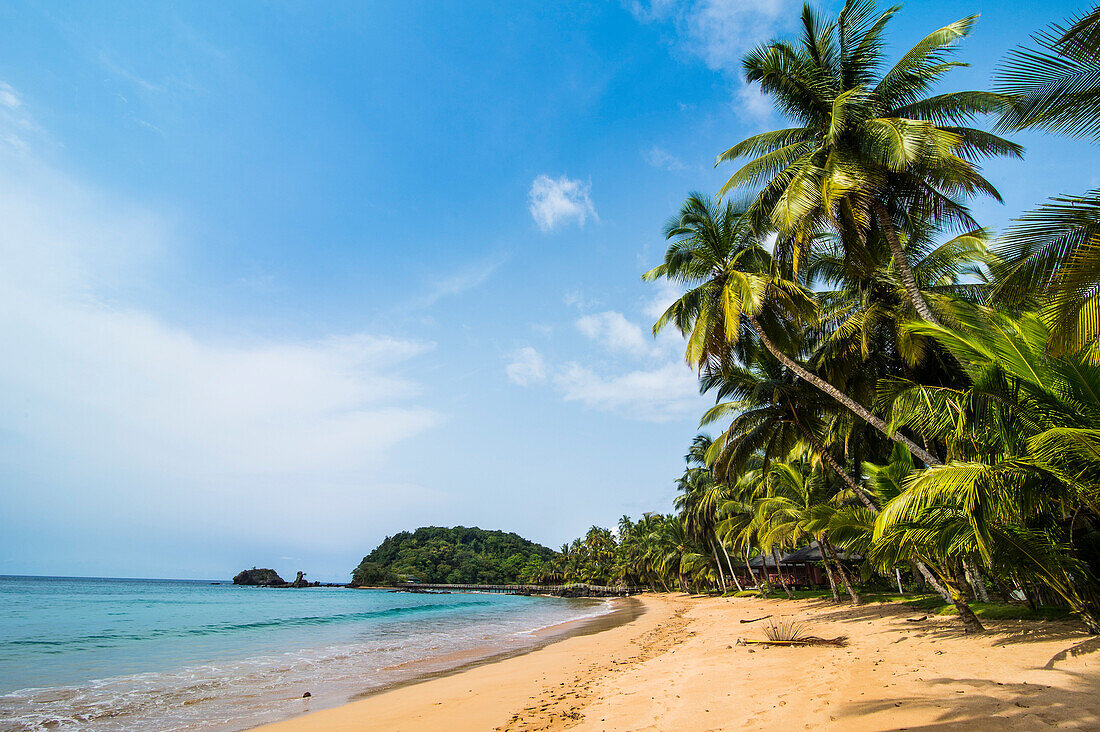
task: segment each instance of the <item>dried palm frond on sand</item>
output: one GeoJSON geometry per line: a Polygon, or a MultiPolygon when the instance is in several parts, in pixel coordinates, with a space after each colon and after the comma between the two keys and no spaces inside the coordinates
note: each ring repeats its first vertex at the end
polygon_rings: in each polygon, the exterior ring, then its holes
{"type": "Polygon", "coordinates": [[[765,627],[765,634],[768,639],[738,639],[738,645],[758,644],[763,645],[803,646],[829,646],[842,647],[847,645],[847,636],[840,636],[830,639],[809,635],[805,624],[790,619],[773,622],[765,627]]]}

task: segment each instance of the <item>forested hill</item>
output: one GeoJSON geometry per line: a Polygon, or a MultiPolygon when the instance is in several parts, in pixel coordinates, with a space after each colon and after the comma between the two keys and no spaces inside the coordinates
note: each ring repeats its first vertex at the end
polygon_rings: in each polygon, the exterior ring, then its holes
{"type": "Polygon", "coordinates": [[[553,550],[529,541],[514,533],[460,527],[421,527],[412,532],[402,532],[387,538],[365,558],[352,573],[352,585],[365,586],[393,584],[401,577],[411,576],[420,582],[498,584],[516,583],[529,579],[543,563],[557,556],[553,550]]]}

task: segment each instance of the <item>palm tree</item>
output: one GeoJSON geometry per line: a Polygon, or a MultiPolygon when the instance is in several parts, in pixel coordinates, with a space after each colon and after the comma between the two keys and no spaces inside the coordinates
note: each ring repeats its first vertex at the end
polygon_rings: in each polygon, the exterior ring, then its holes
{"type": "Polygon", "coordinates": [[[857,256],[877,230],[886,239],[908,298],[924,320],[940,322],[919,288],[899,233],[917,219],[978,228],[959,196],[982,194],[1001,200],[994,186],[981,175],[976,161],[986,156],[1022,155],[1022,148],[995,135],[967,126],[976,116],[1001,110],[1007,100],[1001,95],[980,90],[929,95],[936,82],[960,63],[948,60],[955,44],[969,33],[977,17],[970,16],[932,32],[903,55],[885,74],[878,75],[885,62],[883,33],[897,6],[877,15],[870,0],[847,0],[835,22],[825,22],[809,4],[803,9],[803,34],[797,45],[775,39],[751,51],[742,59],[746,80],[774,98],[776,107],[799,126],[757,134],[726,150],[716,160],[721,163],[744,157],[752,158],[728,179],[720,195],[737,188],[762,186],[751,207],[757,221],[768,221],[780,231],[796,268],[805,251],[822,231],[837,231],[850,255],[857,256]]]}
{"type": "Polygon", "coordinates": [[[1090,628],[1100,629],[1100,598],[1093,572],[1100,567],[1100,558],[1090,546],[1095,537],[1078,535],[1078,520],[1100,521],[1100,379],[1100,369],[1078,357],[1051,358],[1045,351],[1050,332],[1035,313],[1012,317],[988,307],[958,308],[956,328],[948,329],[924,323],[909,324],[910,331],[935,339],[964,365],[970,382],[962,389],[911,385],[894,393],[892,423],[906,424],[946,445],[948,462],[914,474],[901,494],[886,505],[876,524],[875,539],[891,538],[883,545],[935,546],[940,555],[958,558],[977,557],[988,566],[1007,560],[1062,597],[1090,628]]]}
{"type": "Polygon", "coordinates": [[[704,195],[693,192],[665,229],[666,238],[672,240],[662,264],[643,275],[644,280],[666,279],[688,288],[687,292],[670,305],[653,326],[655,335],[671,323],[687,338],[686,360],[693,368],[716,370],[733,360],[744,335],[755,336],[769,353],[794,373],[841,404],[890,439],[901,442],[928,464],[938,464],[938,459],[900,432],[888,429],[885,421],[783,352],[769,333],[776,333],[789,343],[802,330],[798,325],[815,317],[816,306],[808,292],[797,283],[778,277],[776,262],[766,249],[765,238],[754,230],[746,211],[728,202],[722,207],[704,195]]]}
{"type": "Polygon", "coordinates": [[[715,390],[718,403],[704,414],[699,425],[706,426],[727,417],[733,417],[729,427],[709,448],[706,458],[718,479],[727,481],[754,456],[760,455],[765,461],[788,454],[799,440],[804,440],[812,446],[820,459],[843,480],[856,496],[869,507],[873,507],[869,498],[855,479],[843,467],[818,436],[835,410],[835,405],[826,402],[819,391],[807,389],[804,382],[795,380],[790,370],[773,361],[759,358],[749,366],[725,365],[722,370],[703,377],[701,391],[715,390]],[[720,401],[732,397],[733,401],[720,401]]]}
{"type": "Polygon", "coordinates": [[[1003,111],[1000,128],[1006,130],[1036,128],[1068,135],[1075,138],[1100,141],[1100,5],[1070,21],[1068,25],[1055,24],[1033,36],[1037,49],[1024,48],[1012,51],[997,78],[998,90],[1011,98],[1011,103],[1003,111]]]}
{"type": "Polygon", "coordinates": [[[817,483],[815,472],[803,454],[793,450],[786,460],[771,463],[766,473],[766,493],[757,502],[756,509],[760,517],[761,539],[765,545],[792,548],[816,540],[821,548],[827,571],[832,576],[834,563],[839,577],[853,604],[860,604],[860,598],[828,540],[828,520],[834,509],[827,503],[831,497],[817,483]]]}
{"type": "MultiPolygon", "coordinates": [[[[810,445],[816,457],[835,474],[872,517],[879,514],[879,506],[860,482],[858,477],[849,473],[816,434],[826,429],[828,406],[818,393],[791,378],[790,373],[775,363],[760,359],[750,367],[728,366],[721,372],[704,377],[702,390],[716,389],[719,400],[735,397],[733,401],[720,402],[704,415],[701,424],[706,425],[733,413],[733,418],[728,428],[708,449],[707,459],[719,480],[727,481],[751,461],[759,456],[766,464],[774,458],[783,459],[797,449],[800,440],[810,445]]],[[[916,558],[914,564],[925,580],[946,600],[950,599],[946,589],[939,583],[923,559],[916,558]]]]}
{"type": "MultiPolygon", "coordinates": [[[[1100,188],[1081,196],[1059,196],[1021,217],[1006,233],[999,253],[1006,263],[998,271],[998,295],[1012,304],[1040,304],[1051,333],[1050,348],[1056,354],[1087,351],[1090,363],[1100,364],[1100,188]]],[[[1100,5],[1084,15],[1070,20],[1068,27],[1056,24],[1032,37],[1038,47],[1013,50],[997,78],[999,90],[1013,100],[1002,116],[1000,128],[1010,130],[1036,128],[1100,143],[1100,5]]]]}
{"type": "MultiPolygon", "coordinates": [[[[718,554],[715,531],[718,507],[727,495],[726,487],[716,482],[712,472],[706,465],[705,455],[711,444],[709,436],[701,434],[696,436],[686,458],[687,466],[683,475],[676,481],[679,493],[675,500],[675,505],[680,514],[688,532],[699,544],[709,546],[717,569],[722,591],[726,590],[725,572],[718,554]]],[[[741,589],[739,582],[734,576],[734,583],[741,589]]]]}

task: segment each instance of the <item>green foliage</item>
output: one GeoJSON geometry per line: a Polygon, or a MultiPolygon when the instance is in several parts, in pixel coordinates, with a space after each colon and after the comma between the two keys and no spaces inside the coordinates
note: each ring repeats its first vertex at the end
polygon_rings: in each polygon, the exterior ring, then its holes
{"type": "MultiPolygon", "coordinates": [[[[911,582],[937,591],[913,606],[958,615],[969,632],[983,629],[979,617],[1035,619],[1067,612],[1100,631],[1100,192],[1056,198],[1016,221],[996,245],[967,208],[972,196],[1000,197],[979,166],[986,158],[1022,155],[1022,148],[975,126],[986,115],[1001,115],[1001,129],[1033,127],[1100,141],[1100,7],[1034,37],[1038,49],[1011,53],[997,91],[935,91],[958,62],[952,56],[977,21],[972,15],[933,31],[895,60],[887,59],[885,31],[899,7],[878,11],[870,0],[847,0],[834,20],[805,6],[800,37],[765,42],[743,58],[745,81],[758,85],[793,126],[752,136],[718,155],[718,163],[743,160],[718,195],[743,189],[743,201],[720,201],[693,192],[664,230],[669,243],[662,262],[642,277],[675,283],[683,293],[656,322],[654,332],[671,325],[685,337],[687,362],[699,372],[701,391],[716,396],[701,422],[724,427],[716,440],[697,435],[677,484],[676,515],[622,521],[610,564],[581,542],[568,572],[617,576],[668,589],[729,592],[722,565],[817,543],[832,581],[859,602],[854,583],[876,592],[911,582]],[[1026,598],[1029,609],[989,604],[993,594],[1026,598]]],[[[753,572],[752,583],[794,597],[781,571],[753,572]]]]}
{"type": "Polygon", "coordinates": [[[480,584],[507,584],[533,581],[532,576],[543,563],[549,562],[556,556],[551,549],[531,542],[513,533],[462,527],[422,527],[412,532],[403,532],[387,538],[365,558],[352,573],[352,585],[394,584],[399,580],[414,577],[418,581],[428,583],[480,584]]]}

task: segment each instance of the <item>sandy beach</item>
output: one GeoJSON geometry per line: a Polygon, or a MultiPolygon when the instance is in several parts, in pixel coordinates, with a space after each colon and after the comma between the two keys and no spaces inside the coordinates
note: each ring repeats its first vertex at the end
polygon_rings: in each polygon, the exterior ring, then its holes
{"type": "Polygon", "coordinates": [[[649,595],[638,598],[646,611],[630,623],[593,634],[570,637],[530,653],[389,690],[347,704],[260,728],[267,732],[294,732],[370,730],[647,730],[802,729],[871,730],[1100,728],[1100,640],[1065,622],[990,621],[988,634],[965,637],[953,618],[932,616],[919,623],[907,619],[922,616],[901,605],[871,603],[854,608],[815,600],[796,601],[649,595]],[[764,638],[762,622],[741,623],[767,615],[804,622],[811,634],[823,637],[848,636],[847,647],[774,647],[736,644],[739,638],[764,638]]]}

